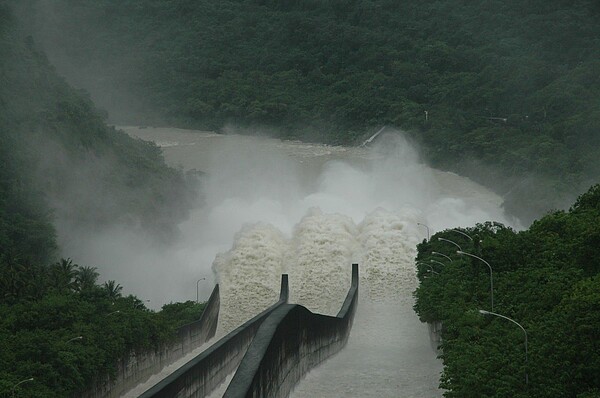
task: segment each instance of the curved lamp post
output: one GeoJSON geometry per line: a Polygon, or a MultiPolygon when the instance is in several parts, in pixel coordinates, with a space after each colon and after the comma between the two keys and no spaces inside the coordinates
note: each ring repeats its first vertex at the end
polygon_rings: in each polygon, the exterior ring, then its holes
{"type": "Polygon", "coordinates": [[[430,259],[430,262],[438,264],[442,266],[443,266],[447,265],[441,262],[436,260],[430,259]]]}
{"type": "Polygon", "coordinates": [[[451,240],[445,238],[439,237],[438,236],[438,241],[444,241],[452,244],[457,247],[459,251],[462,251],[462,248],[455,242],[451,240]]]}
{"type": "Polygon", "coordinates": [[[450,230],[453,231],[462,235],[466,237],[470,240],[473,241],[473,238],[469,235],[466,233],[458,229],[455,228],[450,230]]]}
{"type": "Polygon", "coordinates": [[[456,252],[458,253],[456,254],[469,256],[477,259],[481,261],[487,265],[490,271],[490,284],[491,304],[491,310],[493,311],[494,307],[493,292],[493,273],[491,265],[486,261],[480,257],[477,256],[469,253],[464,252],[460,250],[456,252]]]}
{"type": "Polygon", "coordinates": [[[429,242],[430,236],[430,230],[428,226],[424,224],[420,223],[417,223],[417,225],[425,227],[427,231],[427,239],[429,242]]]}
{"type": "Polygon", "coordinates": [[[527,333],[524,327],[520,324],[514,320],[506,316],[492,312],[480,309],[479,312],[482,314],[487,315],[491,315],[499,317],[507,320],[514,323],[515,324],[524,332],[525,338],[525,373],[526,385],[528,385],[528,374],[527,370],[528,360],[528,342],[527,333]]]}
{"type": "Polygon", "coordinates": [[[198,304],[199,300],[199,285],[200,281],[207,279],[205,278],[201,278],[197,280],[197,299],[196,301],[198,304]]]}
{"type": "Polygon", "coordinates": [[[27,382],[32,381],[35,379],[32,377],[30,378],[29,378],[22,380],[14,385],[12,388],[12,394],[13,398],[15,397],[15,390],[17,386],[21,384],[27,382]]]}
{"type": "Polygon", "coordinates": [[[120,313],[120,310],[115,310],[117,311],[114,311],[106,315],[107,316],[109,316],[113,314],[120,313]]]}
{"type": "Polygon", "coordinates": [[[83,336],[79,336],[72,338],[66,341],[66,343],[68,343],[72,341],[78,340],[82,340],[83,338],[83,336]]]}
{"type": "Polygon", "coordinates": [[[440,274],[434,270],[433,271],[433,267],[429,264],[421,261],[414,263],[417,265],[421,265],[425,266],[429,268],[427,271],[427,272],[431,272],[435,274],[440,274]]]}
{"type": "Polygon", "coordinates": [[[437,251],[432,251],[432,254],[435,255],[442,256],[449,260],[451,262],[453,261],[452,258],[442,253],[436,252],[437,251]]]}
{"type": "Polygon", "coordinates": [[[431,265],[427,264],[425,265],[427,265],[429,269],[427,271],[437,275],[439,275],[439,273],[435,271],[431,265]]]}

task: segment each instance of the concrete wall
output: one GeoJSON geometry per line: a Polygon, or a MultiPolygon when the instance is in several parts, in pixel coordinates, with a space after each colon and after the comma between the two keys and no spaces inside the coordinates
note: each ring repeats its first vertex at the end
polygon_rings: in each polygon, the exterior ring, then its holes
{"type": "Polygon", "coordinates": [[[297,382],[311,369],[342,349],[347,341],[358,302],[358,265],[353,263],[352,276],[352,284],[342,308],[336,317],[314,314],[301,305],[285,305],[278,308],[263,322],[226,391],[223,398],[268,397],[272,398],[287,397],[297,382]]]}
{"type": "Polygon", "coordinates": [[[219,287],[216,285],[199,320],[181,327],[177,331],[176,337],[173,341],[154,350],[140,353],[133,353],[118,362],[116,376],[112,378],[107,376],[103,377],[95,383],[93,387],[85,391],[79,392],[73,397],[84,398],[107,398],[118,397],[144,381],[154,374],[158,373],[165,367],[176,361],[214,336],[217,327],[220,302],[219,287]]]}
{"type": "Polygon", "coordinates": [[[273,312],[286,305],[289,294],[287,275],[282,275],[280,298],[278,302],[231,332],[208,349],[167,377],[139,397],[144,398],[204,397],[221,384],[238,366],[263,321],[273,312]]]}
{"type": "Polygon", "coordinates": [[[442,342],[442,333],[443,325],[441,321],[437,321],[433,322],[429,322],[428,325],[430,341],[432,348],[438,353],[440,353],[440,346],[442,342]]]}

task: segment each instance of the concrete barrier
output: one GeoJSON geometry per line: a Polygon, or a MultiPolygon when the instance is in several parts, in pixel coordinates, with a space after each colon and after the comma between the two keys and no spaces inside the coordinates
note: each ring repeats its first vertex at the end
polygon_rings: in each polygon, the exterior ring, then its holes
{"type": "Polygon", "coordinates": [[[276,309],[261,325],[225,393],[224,398],[268,397],[272,398],[287,397],[297,382],[311,369],[342,349],[346,343],[351,329],[358,301],[358,265],[353,263],[352,274],[352,284],[342,307],[336,317],[314,314],[303,306],[286,304],[276,309]]]}
{"type": "Polygon", "coordinates": [[[441,321],[427,322],[428,327],[431,346],[434,351],[439,354],[442,352],[440,348],[442,341],[442,337],[443,325],[441,321]]]}
{"type": "Polygon", "coordinates": [[[209,299],[199,320],[182,326],[178,330],[178,339],[181,343],[184,355],[203,344],[215,335],[217,329],[220,304],[219,284],[217,284],[213,290],[209,299]]]}
{"type": "Polygon", "coordinates": [[[237,368],[262,323],[270,314],[286,304],[289,296],[288,280],[287,275],[282,275],[280,295],[279,301],[231,332],[216,343],[141,395],[140,398],[204,397],[225,381],[226,377],[237,368]]]}
{"type": "Polygon", "coordinates": [[[117,371],[115,377],[104,376],[94,383],[91,388],[75,393],[73,398],[108,398],[119,397],[139,384],[147,380],[153,375],[160,372],[164,368],[181,358],[213,337],[217,328],[220,303],[219,286],[216,285],[209,299],[199,320],[178,328],[176,336],[172,341],[153,350],[140,353],[132,353],[117,363],[117,371]]]}

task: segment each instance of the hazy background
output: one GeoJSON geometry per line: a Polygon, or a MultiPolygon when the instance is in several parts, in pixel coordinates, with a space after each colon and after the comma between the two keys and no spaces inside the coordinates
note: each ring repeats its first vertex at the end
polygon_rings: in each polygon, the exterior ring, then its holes
{"type": "MultiPolygon", "coordinates": [[[[72,234],[58,222],[59,240],[64,251],[81,263],[98,267],[103,278],[117,280],[130,292],[150,301],[150,307],[157,308],[166,302],[196,299],[196,281],[205,277],[200,283],[200,299],[206,299],[214,283],[220,280],[251,286],[253,279],[239,276],[235,282],[230,273],[255,272],[243,270],[244,256],[258,256],[270,277],[267,288],[272,294],[259,294],[251,289],[245,293],[266,305],[277,295],[280,273],[301,274],[312,264],[326,258],[335,259],[344,270],[349,270],[351,262],[364,262],[370,253],[365,235],[370,227],[388,234],[399,234],[388,251],[402,250],[404,264],[411,269],[415,245],[427,235],[417,222],[428,225],[432,233],[443,228],[470,225],[488,220],[495,220],[519,227],[518,222],[509,220],[500,209],[500,199],[482,187],[454,174],[432,170],[419,160],[418,152],[398,132],[385,136],[372,148],[333,147],[235,135],[222,135],[165,128],[159,129],[130,127],[125,129],[130,134],[153,140],[162,148],[167,162],[175,166],[203,171],[200,200],[188,219],[179,225],[181,233],[177,242],[159,245],[138,232],[122,226],[111,226],[89,234],[72,234]]],[[[330,306],[328,312],[337,307],[336,301],[315,299],[330,306]]],[[[341,279],[349,282],[349,272],[341,271],[341,279]]],[[[409,296],[413,285],[402,290],[409,296]]],[[[346,288],[340,286],[342,296],[346,288]]]]}
{"type": "Polygon", "coordinates": [[[380,1],[280,2],[265,1],[175,2],[148,0],[143,3],[102,0],[91,2],[78,0],[23,0],[18,3],[36,42],[40,43],[59,72],[75,87],[85,89],[113,123],[188,127],[222,131],[228,123],[285,137],[297,137],[316,142],[355,144],[384,125],[402,128],[421,145],[426,163],[470,177],[502,196],[506,210],[528,224],[548,211],[568,207],[576,197],[599,179],[600,114],[594,105],[600,97],[598,29],[598,6],[589,0],[568,5],[560,0],[520,2],[476,0],[466,7],[458,0],[411,2],[380,1]]]}
{"type": "Polygon", "coordinates": [[[337,313],[350,285],[350,266],[354,261],[360,264],[360,304],[347,348],[311,373],[306,382],[299,385],[294,397],[336,395],[340,392],[329,384],[332,380],[343,380],[343,393],[370,396],[390,396],[401,390],[408,396],[429,397],[442,395],[437,388],[441,364],[430,344],[426,325],[420,323],[412,308],[413,292],[417,285],[414,261],[417,243],[427,237],[427,231],[416,223],[428,224],[431,234],[442,229],[492,220],[519,227],[518,221],[509,219],[503,214],[498,197],[480,186],[455,174],[433,170],[421,162],[417,150],[398,131],[382,136],[371,148],[334,147],[231,134],[224,135],[167,128],[125,127],[129,134],[153,140],[163,149],[167,162],[187,168],[202,170],[201,199],[189,219],[180,224],[180,239],[170,245],[157,246],[125,228],[111,228],[87,237],[59,230],[61,244],[80,261],[99,267],[102,277],[119,280],[127,291],[150,301],[149,306],[156,309],[165,302],[195,299],[196,283],[200,278],[200,300],[206,300],[215,282],[220,283],[221,309],[218,334],[223,335],[277,300],[281,273],[289,273],[290,302],[301,304],[316,312],[332,315],[337,313]],[[362,380],[366,377],[369,381],[367,389],[362,380]]]}

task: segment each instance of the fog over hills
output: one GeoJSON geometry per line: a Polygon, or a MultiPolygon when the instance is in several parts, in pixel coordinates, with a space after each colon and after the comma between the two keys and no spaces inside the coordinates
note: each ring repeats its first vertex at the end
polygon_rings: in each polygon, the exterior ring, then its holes
{"type": "Polygon", "coordinates": [[[423,157],[433,165],[468,176],[493,189],[505,199],[505,208],[528,224],[552,208],[565,208],[599,178],[598,161],[600,143],[598,103],[600,96],[598,5],[596,1],[474,1],[466,5],[460,0],[405,2],[386,0],[339,0],[300,2],[243,1],[145,2],[102,0],[98,2],[31,0],[20,3],[34,36],[63,75],[77,87],[85,88],[115,123],[176,126],[220,130],[229,125],[258,128],[270,134],[318,142],[356,144],[384,125],[402,129],[422,145],[423,157]]]}

